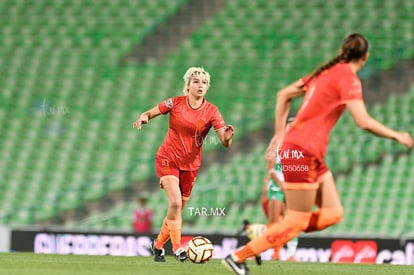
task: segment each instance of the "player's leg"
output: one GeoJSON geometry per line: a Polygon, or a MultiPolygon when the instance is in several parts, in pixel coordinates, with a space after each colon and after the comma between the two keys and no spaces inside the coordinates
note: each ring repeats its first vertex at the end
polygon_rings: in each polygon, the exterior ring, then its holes
{"type": "MultiPolygon", "coordinates": [[[[268,198],[268,227],[272,225],[274,223],[281,221],[284,212],[283,203],[284,197],[283,193],[280,189],[275,182],[271,181],[268,187],[267,200],[268,198]]],[[[280,256],[280,250],[282,249],[283,245],[279,245],[279,246],[274,247],[274,252],[272,258],[274,260],[279,260],[280,256]]]]}
{"type": "Polygon", "coordinates": [[[181,191],[182,209],[181,209],[183,212],[186,205],[190,198],[193,186],[194,186],[195,181],[198,174],[198,170],[194,171],[180,171],[180,189],[181,191]]]}
{"type": "MultiPolygon", "coordinates": [[[[283,206],[281,201],[277,200],[270,200],[268,203],[269,213],[268,226],[272,225],[271,224],[279,222],[280,218],[280,211],[282,211],[283,206]]],[[[284,245],[280,245],[273,248],[274,251],[272,256],[272,260],[279,260],[280,256],[280,252],[283,246],[284,245]]]]}
{"type": "Polygon", "coordinates": [[[298,237],[296,237],[291,240],[287,242],[286,247],[287,245],[287,250],[286,257],[287,261],[297,261],[295,257],[296,251],[298,244],[298,237]]]}
{"type": "Polygon", "coordinates": [[[158,262],[165,262],[164,256],[165,252],[163,247],[170,237],[170,227],[174,227],[175,220],[178,216],[179,220],[181,216],[181,195],[179,185],[179,171],[171,161],[164,157],[157,154],[155,163],[156,167],[157,174],[160,179],[160,187],[165,190],[169,203],[168,207],[167,214],[162,223],[161,229],[155,241],[151,246],[151,248],[154,254],[154,260],[158,262]]]}
{"type": "Polygon", "coordinates": [[[311,232],[325,229],[326,228],[337,223],[342,219],[343,213],[343,208],[336,188],[334,179],[332,174],[329,170],[320,177],[320,186],[319,191],[317,197],[317,204],[320,208],[318,210],[313,212],[312,215],[311,220],[307,229],[306,228],[306,232],[311,232]]]}
{"type": "Polygon", "coordinates": [[[226,266],[231,268],[236,272],[244,272],[236,265],[243,263],[247,258],[260,253],[272,247],[283,245],[297,236],[308,227],[317,195],[319,186],[318,177],[318,171],[320,164],[315,157],[295,145],[283,144],[281,150],[281,154],[288,156],[290,151],[301,151],[301,159],[293,158],[292,159],[286,158],[282,158],[283,173],[285,177],[284,189],[286,200],[287,215],[281,222],[272,225],[259,237],[250,241],[247,245],[225,258],[224,263],[226,266]],[[305,167],[308,169],[296,169],[305,167]]]}
{"type": "Polygon", "coordinates": [[[162,222],[162,225],[159,233],[155,241],[154,247],[159,250],[163,249],[165,243],[169,240],[170,236],[170,233],[167,224],[167,217],[165,217],[162,222]]]}
{"type": "Polygon", "coordinates": [[[181,245],[181,231],[182,217],[181,219],[182,204],[181,193],[179,185],[179,179],[174,176],[167,176],[162,179],[162,184],[168,199],[168,206],[166,218],[166,223],[169,230],[171,240],[173,249],[175,252],[181,245]]]}
{"type": "MultiPolygon", "coordinates": [[[[160,184],[165,191],[169,202],[166,216],[163,221],[160,231],[154,243],[151,244],[151,249],[154,255],[154,261],[159,262],[165,262],[165,257],[164,259],[165,252],[163,247],[173,233],[175,238],[177,226],[181,230],[181,193],[180,192],[178,178],[171,175],[161,177],[160,184]]],[[[174,244],[174,239],[172,239],[172,243],[174,244]]],[[[181,231],[180,232],[181,237],[181,231]]]]}
{"type": "Polygon", "coordinates": [[[270,199],[272,200],[268,200],[268,217],[267,221],[269,225],[273,223],[279,222],[281,219],[281,213],[283,213],[283,202],[278,199],[270,199]]]}
{"type": "Polygon", "coordinates": [[[275,223],[265,230],[261,236],[249,242],[246,246],[234,253],[234,260],[237,262],[243,262],[248,258],[254,255],[257,255],[271,247],[284,245],[288,241],[299,235],[308,226],[317,192],[317,189],[312,189],[310,190],[286,190],[285,192],[286,200],[288,201],[286,217],[279,223],[275,223]]]}
{"type": "MultiPolygon", "coordinates": [[[[163,249],[162,248],[167,241],[169,240],[170,236],[170,230],[168,229],[167,222],[167,217],[165,217],[162,223],[161,229],[159,234],[157,238],[157,241],[155,247],[159,249],[163,249]]],[[[186,205],[188,201],[188,199],[182,199],[182,203],[181,212],[183,212],[186,205]]]]}
{"type": "Polygon", "coordinates": [[[262,209],[265,215],[267,221],[268,217],[268,203],[267,197],[268,181],[269,177],[267,176],[265,180],[265,182],[262,191],[262,196],[261,203],[262,209]]]}
{"type": "MultiPolygon", "coordinates": [[[[171,240],[173,247],[173,251],[177,260],[182,262],[187,260],[188,256],[183,247],[181,247],[181,240],[182,218],[182,213],[190,197],[191,193],[198,171],[185,171],[179,170],[179,184],[175,185],[171,191],[175,194],[170,196],[174,198],[173,203],[177,203],[179,201],[179,205],[177,204],[177,208],[174,208],[174,213],[177,214],[174,221],[172,223],[169,219],[168,226],[170,233],[171,240]],[[178,187],[178,192],[177,189],[177,185],[178,187]]],[[[168,211],[167,213],[167,219],[168,217],[168,211]]]]}

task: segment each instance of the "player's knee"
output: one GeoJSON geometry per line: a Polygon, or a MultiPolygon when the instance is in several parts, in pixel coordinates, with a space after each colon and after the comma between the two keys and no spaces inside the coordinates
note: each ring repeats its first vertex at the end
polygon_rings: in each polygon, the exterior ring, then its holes
{"type": "Polygon", "coordinates": [[[325,208],[321,209],[321,214],[319,219],[318,224],[320,228],[325,228],[332,225],[336,224],[341,221],[344,211],[342,205],[341,207],[331,208],[325,208]]]}
{"type": "Polygon", "coordinates": [[[171,198],[169,201],[169,208],[174,211],[178,211],[181,212],[182,206],[182,201],[180,196],[179,198],[175,199],[176,198],[171,198]]]}
{"type": "Polygon", "coordinates": [[[332,224],[335,224],[341,221],[343,216],[344,211],[342,205],[341,207],[333,208],[331,209],[332,213],[331,211],[332,220],[332,224]]]}

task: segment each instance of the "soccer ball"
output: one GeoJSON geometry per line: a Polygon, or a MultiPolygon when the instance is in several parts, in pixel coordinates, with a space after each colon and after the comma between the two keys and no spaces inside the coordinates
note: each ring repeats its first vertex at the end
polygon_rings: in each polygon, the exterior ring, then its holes
{"type": "Polygon", "coordinates": [[[213,256],[213,252],[214,248],[212,243],[211,242],[211,241],[204,237],[200,236],[196,236],[189,241],[187,246],[186,251],[190,260],[194,263],[202,263],[206,262],[213,256]]]}

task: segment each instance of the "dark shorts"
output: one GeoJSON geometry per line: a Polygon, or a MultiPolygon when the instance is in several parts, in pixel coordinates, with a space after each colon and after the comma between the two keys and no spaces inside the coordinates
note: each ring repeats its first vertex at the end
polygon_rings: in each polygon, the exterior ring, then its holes
{"type": "Polygon", "coordinates": [[[287,143],[283,143],[280,149],[279,154],[281,158],[282,169],[285,180],[285,186],[289,189],[313,189],[318,187],[321,177],[329,171],[323,160],[319,159],[299,146],[287,143]]]}
{"type": "Polygon", "coordinates": [[[188,200],[190,197],[192,189],[198,173],[198,170],[190,171],[181,170],[175,166],[174,162],[164,157],[157,155],[155,160],[156,168],[157,175],[160,180],[160,187],[163,188],[162,181],[169,177],[174,177],[178,179],[181,193],[183,200],[188,200]]]}

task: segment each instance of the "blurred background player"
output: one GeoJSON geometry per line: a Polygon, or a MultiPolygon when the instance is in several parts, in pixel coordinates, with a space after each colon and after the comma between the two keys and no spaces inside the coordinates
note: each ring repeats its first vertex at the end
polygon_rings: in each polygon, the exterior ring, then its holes
{"type": "Polygon", "coordinates": [[[217,107],[207,101],[204,97],[210,85],[210,75],[203,68],[191,67],[186,72],[184,76],[184,96],[179,96],[167,99],[151,109],[143,113],[132,126],[139,129],[150,120],[162,114],[170,113],[168,132],[156,155],[156,169],[160,182],[160,186],[165,190],[169,203],[166,217],[163,221],[160,232],[155,242],[151,245],[155,262],[164,262],[164,244],[171,238],[174,255],[178,261],[184,261],[189,257],[181,246],[182,211],[189,199],[201,162],[201,153],[203,142],[211,127],[213,126],[224,148],[231,146],[234,129],[232,125],[226,125],[217,107]]]}
{"type": "Polygon", "coordinates": [[[283,141],[280,152],[285,180],[284,188],[287,210],[286,217],[279,223],[271,225],[259,237],[254,239],[237,251],[225,257],[223,264],[237,274],[248,274],[248,270],[245,260],[272,247],[279,246],[296,237],[303,231],[308,232],[322,230],[339,222],[343,215],[343,208],[335,184],[333,176],[324,163],[329,136],[329,132],[346,109],[349,111],[357,126],[376,135],[394,140],[408,148],[413,147],[413,141],[409,133],[395,131],[383,125],[368,114],[363,100],[361,82],[356,73],[363,68],[369,56],[368,47],[368,42],[363,35],[355,33],[349,35],[344,39],[339,55],[317,69],[312,73],[282,89],[277,95],[275,133],[270,146],[271,150],[275,150],[278,144],[283,141]],[[285,126],[292,99],[305,95],[303,102],[291,127],[285,136],[285,126]],[[313,211],[314,204],[319,207],[318,211],[313,211]],[[308,169],[292,169],[296,167],[303,167],[308,169]]]}
{"type": "MultiPolygon", "coordinates": [[[[278,153],[279,149],[279,144],[274,154],[274,155],[268,159],[267,166],[268,175],[265,180],[264,190],[262,198],[262,205],[267,221],[267,226],[280,221],[283,219],[285,212],[285,199],[283,191],[283,185],[284,179],[280,156],[278,153]]],[[[298,243],[298,238],[296,237],[287,243],[287,252],[286,259],[289,261],[297,261],[294,257],[298,243]]],[[[280,251],[283,246],[274,247],[274,252],[272,258],[274,260],[279,260],[280,256],[280,251]]],[[[287,132],[290,126],[294,119],[294,117],[290,117],[287,121],[286,128],[287,132]]],[[[251,229],[255,228],[253,224],[250,228],[251,229]]],[[[253,238],[252,234],[249,235],[253,238]]]]}
{"type": "Polygon", "coordinates": [[[151,231],[152,229],[152,221],[153,211],[147,204],[147,199],[148,199],[146,194],[141,194],[138,201],[138,205],[134,210],[134,217],[133,226],[136,233],[147,233],[151,231]]]}
{"type": "MultiPolygon", "coordinates": [[[[268,157],[267,168],[268,173],[265,179],[262,194],[262,208],[265,214],[267,221],[267,225],[261,224],[249,224],[246,228],[249,239],[251,240],[261,235],[266,228],[272,224],[280,221],[283,219],[285,212],[285,200],[283,192],[283,186],[284,178],[282,170],[280,155],[278,154],[279,146],[278,144],[276,151],[272,151],[270,157],[268,157]]],[[[298,238],[294,238],[286,244],[287,250],[286,259],[289,261],[297,261],[294,257],[298,243],[298,238]]],[[[283,246],[279,246],[274,248],[274,252],[272,258],[274,260],[280,260],[280,251],[283,246]]],[[[295,117],[290,117],[287,122],[286,127],[286,131],[288,130],[295,117]]]]}

